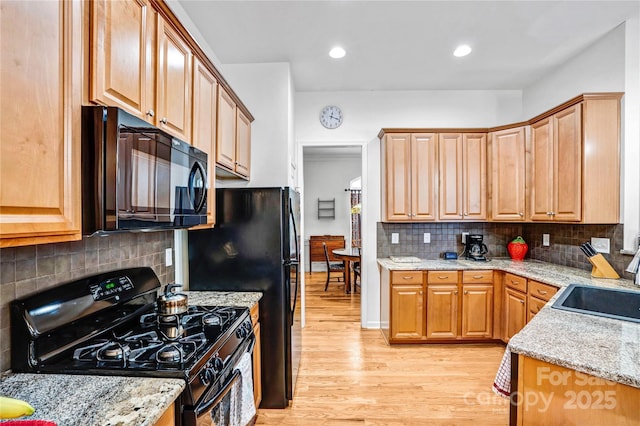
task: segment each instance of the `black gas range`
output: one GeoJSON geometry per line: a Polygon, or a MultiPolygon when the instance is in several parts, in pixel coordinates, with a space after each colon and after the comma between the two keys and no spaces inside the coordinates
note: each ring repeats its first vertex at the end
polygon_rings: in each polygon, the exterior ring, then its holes
{"type": "Polygon", "coordinates": [[[160,282],[151,268],[130,268],[87,277],[11,302],[12,370],[18,372],[106,375],[183,378],[187,384],[179,402],[178,424],[193,425],[205,418],[223,418],[231,408],[221,403],[232,404],[230,391],[239,381],[239,372],[236,368],[244,354],[252,352],[255,339],[248,308],[209,306],[189,306],[185,312],[170,315],[158,313],[156,302],[160,282]]]}

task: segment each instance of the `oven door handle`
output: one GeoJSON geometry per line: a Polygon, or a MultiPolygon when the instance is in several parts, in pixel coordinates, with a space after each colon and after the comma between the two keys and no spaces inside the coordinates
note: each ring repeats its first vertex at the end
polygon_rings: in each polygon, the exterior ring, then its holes
{"type": "Polygon", "coordinates": [[[196,417],[200,417],[204,413],[211,410],[211,409],[219,404],[233,388],[235,383],[241,378],[241,374],[240,370],[234,369],[233,373],[230,380],[226,384],[216,395],[216,396],[204,405],[197,408],[196,413],[196,417]]]}

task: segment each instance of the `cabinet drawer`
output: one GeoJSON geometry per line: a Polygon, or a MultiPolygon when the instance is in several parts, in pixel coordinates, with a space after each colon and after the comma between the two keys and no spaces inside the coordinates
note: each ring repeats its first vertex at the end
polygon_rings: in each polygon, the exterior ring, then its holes
{"type": "Polygon", "coordinates": [[[528,308],[531,315],[532,316],[536,314],[544,307],[547,302],[543,300],[537,298],[530,295],[528,298],[528,308]]]}
{"type": "Polygon", "coordinates": [[[546,284],[536,281],[530,280],[528,284],[529,290],[530,295],[545,301],[549,301],[550,299],[559,289],[554,286],[546,284]]]}
{"type": "Polygon", "coordinates": [[[259,320],[259,305],[257,302],[256,304],[252,306],[250,310],[250,314],[252,322],[252,325],[255,327],[259,320]]]}
{"type": "Polygon", "coordinates": [[[506,273],[504,277],[504,282],[506,286],[526,293],[527,289],[527,279],[519,276],[508,273],[506,273]]]}
{"type": "Polygon", "coordinates": [[[458,271],[428,271],[428,284],[457,284],[458,280],[458,271]]]}
{"type": "Polygon", "coordinates": [[[486,271],[463,271],[463,275],[462,277],[463,283],[493,283],[493,270],[488,270],[486,271]]]}
{"type": "Polygon", "coordinates": [[[392,271],[391,276],[391,280],[392,284],[422,284],[423,280],[423,271],[392,271]]]}

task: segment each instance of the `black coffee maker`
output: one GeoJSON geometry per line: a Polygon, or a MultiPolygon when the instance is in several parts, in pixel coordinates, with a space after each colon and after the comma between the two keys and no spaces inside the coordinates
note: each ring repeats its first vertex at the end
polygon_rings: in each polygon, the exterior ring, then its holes
{"type": "Polygon", "coordinates": [[[467,259],[478,261],[488,261],[485,255],[488,251],[487,246],[483,242],[483,235],[467,235],[466,240],[464,254],[467,259]]]}

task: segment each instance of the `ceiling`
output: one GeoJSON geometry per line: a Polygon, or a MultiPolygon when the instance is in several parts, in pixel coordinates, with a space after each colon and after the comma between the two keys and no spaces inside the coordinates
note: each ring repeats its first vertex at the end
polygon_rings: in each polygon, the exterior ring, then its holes
{"type": "Polygon", "coordinates": [[[289,62],[296,91],[425,90],[518,90],[526,87],[638,12],[640,1],[630,1],[298,1],[220,1],[178,0],[222,64],[281,62],[289,62]],[[467,57],[457,58],[452,55],[454,48],[461,43],[469,44],[474,50],[467,57]],[[329,58],[328,50],[339,43],[347,52],[346,57],[338,60],[329,58]]]}

